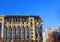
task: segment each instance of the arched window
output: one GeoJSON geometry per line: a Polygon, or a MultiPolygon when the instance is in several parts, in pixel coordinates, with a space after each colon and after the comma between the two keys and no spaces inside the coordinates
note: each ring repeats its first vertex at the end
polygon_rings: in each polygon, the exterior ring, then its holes
{"type": "Polygon", "coordinates": [[[8,39],[7,38],[7,27],[4,27],[4,40],[8,39]]]}
{"type": "Polygon", "coordinates": [[[12,39],[12,27],[11,26],[9,27],[10,33],[10,39],[12,39]]]}
{"type": "Polygon", "coordinates": [[[22,39],[24,39],[24,35],[25,37],[24,33],[25,34],[24,30],[25,32],[24,27],[23,25],[22,30],[22,39]]]}
{"type": "Polygon", "coordinates": [[[12,39],[12,29],[11,25],[8,29],[7,33],[8,32],[8,33],[7,36],[8,34],[8,39],[12,39]]]}
{"type": "Polygon", "coordinates": [[[26,30],[26,37],[28,40],[29,36],[29,29],[27,25],[26,30]]]}
{"type": "Polygon", "coordinates": [[[17,29],[18,33],[18,39],[20,39],[21,32],[20,34],[20,32],[21,30],[19,25],[17,29]]]}
{"type": "Polygon", "coordinates": [[[16,27],[14,25],[13,32],[13,38],[16,39],[16,27]]]}

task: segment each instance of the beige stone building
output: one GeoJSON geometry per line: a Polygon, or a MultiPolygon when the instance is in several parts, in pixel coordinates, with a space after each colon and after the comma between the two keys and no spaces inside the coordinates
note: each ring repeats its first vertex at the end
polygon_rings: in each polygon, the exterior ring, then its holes
{"type": "Polygon", "coordinates": [[[17,15],[0,15],[0,42],[41,42],[42,36],[42,21],[40,17],[38,16],[32,16],[31,14],[31,16],[17,15]]]}
{"type": "Polygon", "coordinates": [[[60,27],[56,26],[52,26],[54,27],[51,27],[47,29],[46,28],[43,32],[43,42],[54,42],[53,35],[52,37],[53,32],[60,32],[60,27]]]}

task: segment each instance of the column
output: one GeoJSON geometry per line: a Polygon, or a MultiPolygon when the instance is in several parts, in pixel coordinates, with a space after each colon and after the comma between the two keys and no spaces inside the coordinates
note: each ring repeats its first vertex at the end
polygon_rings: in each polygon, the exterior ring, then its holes
{"type": "Polygon", "coordinates": [[[4,35],[4,19],[2,22],[1,34],[1,37],[3,41],[4,35]]]}

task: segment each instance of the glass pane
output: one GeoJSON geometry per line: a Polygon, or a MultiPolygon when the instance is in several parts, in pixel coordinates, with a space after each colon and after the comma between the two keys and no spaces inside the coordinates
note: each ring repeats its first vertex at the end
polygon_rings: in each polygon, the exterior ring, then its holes
{"type": "Polygon", "coordinates": [[[4,38],[6,41],[7,37],[7,28],[4,28],[4,38]]]}
{"type": "Polygon", "coordinates": [[[14,26],[13,31],[13,38],[16,38],[16,28],[14,26]]]}
{"type": "Polygon", "coordinates": [[[22,28],[22,39],[24,39],[24,28],[22,28]]]}
{"type": "Polygon", "coordinates": [[[20,28],[17,29],[18,33],[18,39],[20,39],[20,28]]]}
{"type": "Polygon", "coordinates": [[[9,30],[7,31],[8,33],[8,38],[11,39],[12,37],[12,28],[11,27],[7,29],[9,30]]]}
{"type": "Polygon", "coordinates": [[[26,37],[28,40],[29,36],[29,28],[26,28],[26,37]]]}

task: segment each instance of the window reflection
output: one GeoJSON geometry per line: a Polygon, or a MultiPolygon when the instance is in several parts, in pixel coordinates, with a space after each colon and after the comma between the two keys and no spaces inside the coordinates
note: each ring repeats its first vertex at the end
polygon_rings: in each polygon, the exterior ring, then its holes
{"type": "Polygon", "coordinates": [[[8,39],[7,38],[7,28],[5,26],[4,31],[4,40],[8,39]]]}
{"type": "Polygon", "coordinates": [[[28,40],[29,36],[29,28],[26,28],[26,37],[28,40]]]}
{"type": "Polygon", "coordinates": [[[12,39],[12,30],[11,26],[7,29],[7,33],[8,39],[12,39]]]}
{"type": "Polygon", "coordinates": [[[20,34],[21,36],[20,31],[20,27],[19,25],[17,29],[18,33],[18,39],[20,39],[20,34]]]}
{"type": "Polygon", "coordinates": [[[25,35],[24,30],[24,25],[22,28],[22,39],[24,39],[24,33],[25,35]]]}
{"type": "Polygon", "coordinates": [[[13,32],[13,38],[16,39],[16,27],[14,25],[13,32]]]}

